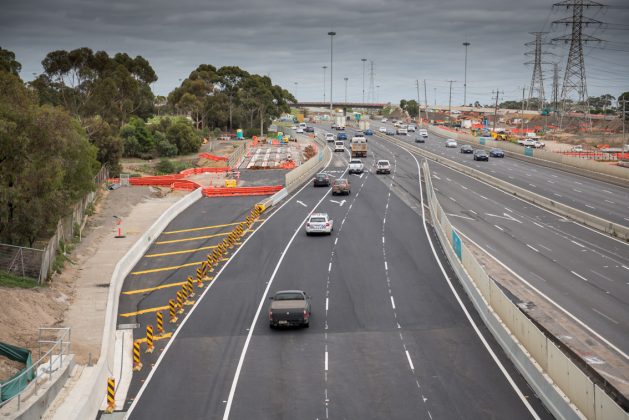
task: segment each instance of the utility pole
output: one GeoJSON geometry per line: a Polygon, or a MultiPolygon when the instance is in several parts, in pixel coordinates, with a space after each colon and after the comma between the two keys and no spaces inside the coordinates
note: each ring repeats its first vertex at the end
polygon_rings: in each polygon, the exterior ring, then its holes
{"type": "Polygon", "coordinates": [[[452,83],[456,81],[454,80],[448,80],[448,81],[450,84],[449,92],[448,113],[448,126],[451,126],[451,99],[452,87],[452,83]]]}
{"type": "Polygon", "coordinates": [[[499,90],[494,91],[496,92],[492,91],[492,95],[495,94],[495,109],[493,122],[493,126],[492,131],[495,132],[497,117],[497,111],[498,107],[499,95],[502,94],[504,95],[504,92],[500,92],[499,90]]]}
{"type": "Polygon", "coordinates": [[[363,69],[362,88],[362,102],[364,105],[365,101],[365,64],[367,60],[366,58],[361,58],[361,60],[363,64],[363,69]]]}
{"type": "Polygon", "coordinates": [[[417,79],[416,81],[417,94],[418,116],[418,125],[421,121],[421,117],[420,100],[419,87],[419,83],[417,79]]]}
{"type": "Polygon", "coordinates": [[[525,98],[524,100],[525,91],[526,87],[524,86],[522,90],[522,101],[521,120],[521,133],[523,133],[524,129],[524,117],[523,119],[524,111],[524,106],[525,98]]]}
{"type": "Polygon", "coordinates": [[[327,66],[322,66],[323,70],[323,77],[324,75],[323,82],[323,102],[325,105],[326,101],[326,80],[327,66]]]}
{"type": "Polygon", "coordinates": [[[347,91],[348,81],[348,77],[344,77],[345,85],[345,98],[344,102],[347,103],[347,91]]]}
{"type": "Polygon", "coordinates": [[[553,5],[553,7],[560,7],[568,9],[572,9],[572,15],[563,19],[553,21],[553,24],[562,24],[566,26],[571,26],[571,35],[554,38],[553,41],[562,41],[565,43],[570,43],[569,53],[564,74],[564,79],[561,96],[562,108],[562,116],[567,110],[568,105],[567,102],[571,93],[574,92],[578,95],[576,106],[577,110],[581,108],[589,126],[591,129],[591,120],[589,116],[589,107],[583,49],[583,44],[589,42],[601,42],[601,39],[583,33],[583,26],[594,25],[601,26],[602,22],[583,15],[584,8],[601,8],[605,5],[589,0],[565,0],[553,5]]]}
{"type": "Polygon", "coordinates": [[[427,106],[428,108],[427,101],[426,85],[426,81],[425,79],[423,80],[424,90],[425,106],[427,112],[427,106]]]}
{"type": "Polygon", "coordinates": [[[527,64],[533,64],[533,72],[527,103],[527,109],[529,109],[528,105],[534,97],[535,92],[537,92],[538,105],[537,109],[541,111],[543,109],[544,99],[544,90],[543,81],[542,64],[549,64],[542,61],[543,51],[542,53],[543,37],[547,32],[531,32],[530,34],[535,35],[535,41],[525,43],[526,46],[534,46],[533,51],[529,51],[524,55],[534,55],[534,60],[524,63],[527,64]]]}

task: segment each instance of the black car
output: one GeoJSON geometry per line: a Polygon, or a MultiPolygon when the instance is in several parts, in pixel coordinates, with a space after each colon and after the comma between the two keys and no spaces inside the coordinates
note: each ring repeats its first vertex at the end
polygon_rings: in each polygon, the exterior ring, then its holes
{"type": "Polygon", "coordinates": [[[424,143],[425,141],[424,137],[422,136],[416,136],[414,141],[420,143],[424,143]]]}
{"type": "Polygon", "coordinates": [[[314,127],[308,126],[303,130],[306,132],[313,132],[315,131],[314,127]]]}
{"type": "Polygon", "coordinates": [[[314,187],[324,186],[329,187],[331,183],[331,179],[330,176],[324,173],[319,173],[315,175],[315,176],[313,184],[314,187]]]}
{"type": "Polygon", "coordinates": [[[489,155],[490,157],[494,157],[503,158],[504,156],[504,151],[500,149],[496,148],[492,148],[494,149],[491,149],[489,155]]]}
{"type": "Polygon", "coordinates": [[[465,153],[469,154],[474,153],[474,149],[469,145],[462,145],[460,149],[460,153],[465,153]]]}
{"type": "Polygon", "coordinates": [[[479,161],[487,161],[489,160],[489,156],[485,150],[475,150],[474,153],[473,159],[479,161]]]}

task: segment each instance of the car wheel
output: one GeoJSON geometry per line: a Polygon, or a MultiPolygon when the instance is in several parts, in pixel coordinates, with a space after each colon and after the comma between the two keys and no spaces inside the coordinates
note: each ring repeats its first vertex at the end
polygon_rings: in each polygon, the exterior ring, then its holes
{"type": "Polygon", "coordinates": [[[306,231],[306,235],[309,236],[311,235],[311,233],[306,231]]]}
{"type": "Polygon", "coordinates": [[[309,328],[309,322],[307,322],[303,324],[304,328],[309,328]]]}

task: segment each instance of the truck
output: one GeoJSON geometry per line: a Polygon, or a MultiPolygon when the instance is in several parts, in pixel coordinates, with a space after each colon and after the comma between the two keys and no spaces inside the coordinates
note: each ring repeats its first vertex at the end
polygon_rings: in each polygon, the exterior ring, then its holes
{"type": "Polygon", "coordinates": [[[298,326],[309,327],[309,321],[311,313],[310,297],[304,291],[298,290],[286,290],[276,292],[275,295],[268,298],[272,301],[269,310],[269,324],[272,329],[280,326],[298,326]]]}
{"type": "Polygon", "coordinates": [[[336,117],[336,122],[335,126],[337,130],[345,130],[346,122],[345,124],[345,119],[343,116],[340,116],[336,117]]]}
{"type": "Polygon", "coordinates": [[[367,157],[367,142],[365,137],[359,137],[357,136],[352,138],[351,143],[351,157],[367,157]]]}

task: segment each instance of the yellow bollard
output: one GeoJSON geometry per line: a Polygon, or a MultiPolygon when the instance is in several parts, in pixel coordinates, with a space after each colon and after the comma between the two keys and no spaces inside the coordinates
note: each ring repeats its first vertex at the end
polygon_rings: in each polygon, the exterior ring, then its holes
{"type": "Polygon", "coordinates": [[[115,408],[115,378],[109,377],[107,383],[107,408],[105,409],[105,413],[109,414],[113,413],[113,412],[115,408]]]}
{"type": "Polygon", "coordinates": [[[176,315],[177,309],[176,304],[174,299],[169,299],[169,307],[170,321],[171,323],[175,323],[178,319],[176,315]]]}
{"type": "MultiPolygon", "coordinates": [[[[194,290],[193,281],[191,277],[188,277],[187,284],[187,285],[189,292],[189,296],[193,297],[195,295],[194,290]]],[[[200,279],[199,280],[200,282],[200,279]]]]}
{"type": "Polygon", "coordinates": [[[147,348],[146,353],[151,353],[154,351],[153,338],[153,328],[151,325],[147,325],[146,328],[146,336],[147,348]]]}
{"type": "Polygon", "coordinates": [[[133,371],[139,371],[141,370],[143,366],[141,362],[140,355],[140,344],[139,340],[135,340],[133,346],[133,371]]]}
{"type": "Polygon", "coordinates": [[[164,333],[163,322],[163,315],[161,311],[157,311],[159,312],[156,312],[156,323],[158,334],[162,334],[164,333]]]}
{"type": "Polygon", "coordinates": [[[181,291],[177,291],[176,295],[178,308],[177,313],[181,314],[184,312],[183,305],[184,307],[184,302],[183,295],[181,291]]]}

